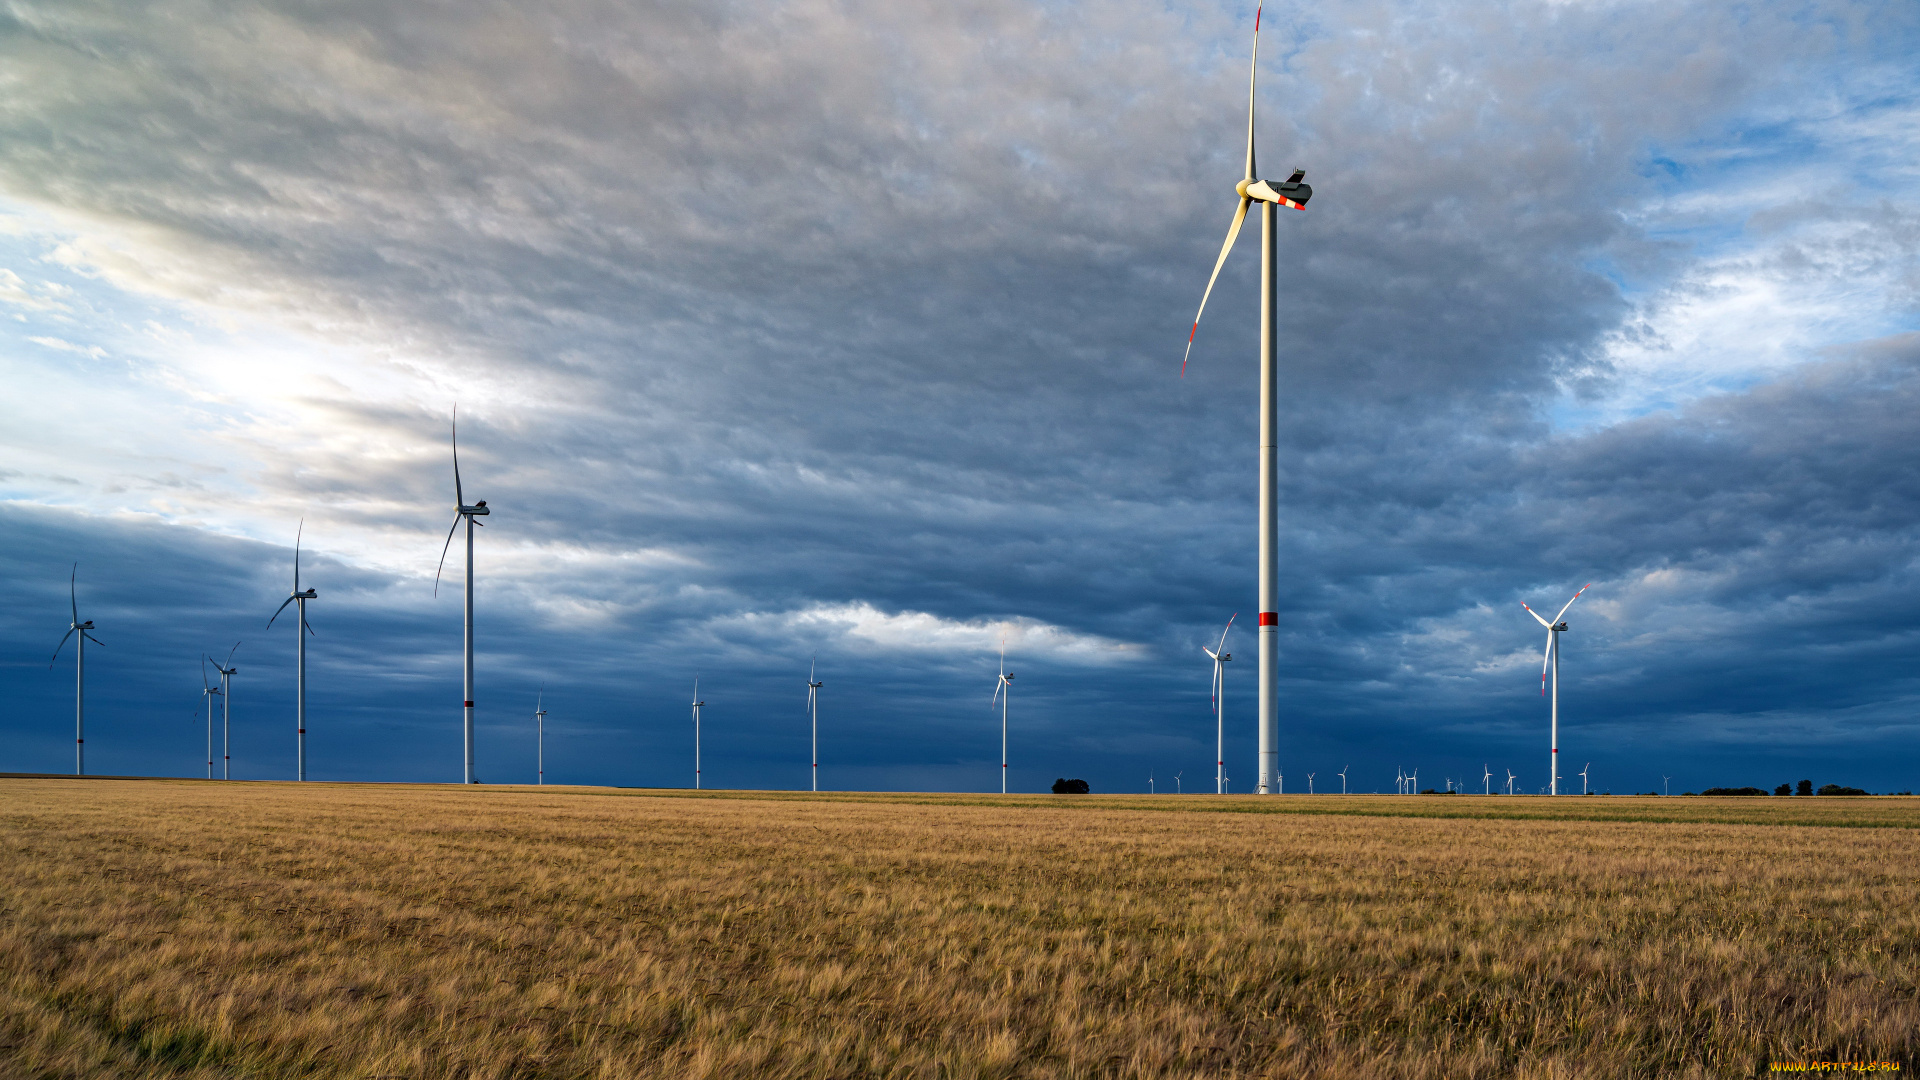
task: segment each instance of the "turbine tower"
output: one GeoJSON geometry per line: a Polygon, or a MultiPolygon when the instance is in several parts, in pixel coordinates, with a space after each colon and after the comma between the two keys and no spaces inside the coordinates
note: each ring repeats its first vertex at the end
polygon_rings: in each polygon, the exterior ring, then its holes
{"type": "Polygon", "coordinates": [[[237,641],[225,662],[214,664],[221,684],[219,692],[222,698],[222,780],[230,780],[230,707],[231,701],[230,684],[231,678],[238,670],[231,666],[232,657],[241,643],[237,641]]]}
{"type": "Polygon", "coordinates": [[[810,671],[807,684],[808,688],[808,702],[807,706],[811,719],[812,741],[812,790],[818,792],[818,733],[817,710],[819,691],[825,684],[815,679],[815,669],[817,665],[810,663],[810,671]]]}
{"type": "Polygon", "coordinates": [[[1232,660],[1231,655],[1224,651],[1224,641],[1237,616],[1236,612],[1225,626],[1216,650],[1202,650],[1213,659],[1212,699],[1216,716],[1216,794],[1224,794],[1224,730],[1223,693],[1224,663],[1232,660]]]}
{"type": "Polygon", "coordinates": [[[1005,670],[1005,642],[1003,637],[1001,648],[1000,671],[994,691],[994,703],[999,705],[1002,711],[1002,793],[1007,793],[1007,711],[1010,698],[1010,685],[1014,675],[1005,670]]]}
{"type": "Polygon", "coordinates": [[[1542,694],[1546,695],[1549,666],[1552,671],[1550,777],[1549,794],[1558,795],[1557,782],[1559,776],[1557,767],[1558,741],[1558,682],[1559,652],[1557,646],[1558,634],[1567,629],[1567,624],[1560,619],[1566,611],[1590,587],[1590,583],[1576,592],[1550,622],[1523,603],[1523,608],[1547,630],[1547,640],[1543,657],[1542,694]]]}
{"type": "Polygon", "coordinates": [[[537,785],[544,785],[544,718],[547,713],[543,707],[544,688],[543,683],[537,694],[535,716],[537,726],[537,785]]]}
{"type": "Polygon", "coordinates": [[[452,441],[454,476],[456,484],[456,516],[443,548],[443,555],[436,573],[435,595],[451,540],[463,521],[466,525],[466,561],[464,615],[463,720],[464,751],[464,784],[474,784],[474,754],[473,599],[473,550],[474,526],[485,524],[474,521],[475,517],[489,515],[486,500],[480,500],[471,505],[465,503],[457,459],[457,406],[455,407],[452,426],[452,441]]]}
{"type": "Polygon", "coordinates": [[[1262,234],[1260,305],[1260,372],[1259,533],[1258,537],[1259,777],[1256,793],[1267,794],[1277,790],[1277,642],[1278,638],[1277,381],[1277,210],[1283,206],[1303,210],[1313,191],[1303,182],[1304,170],[1295,169],[1288,180],[1277,185],[1256,177],[1254,110],[1260,12],[1257,7],[1250,67],[1245,176],[1236,186],[1238,206],[1190,332],[1187,354],[1189,358],[1201,315],[1253,201],[1261,202],[1262,234]]]}
{"type": "Polygon", "coordinates": [[[698,677],[696,676],[692,706],[692,718],[695,729],[695,770],[696,790],[701,789],[701,711],[704,705],[698,692],[698,677]]]}
{"type": "Polygon", "coordinates": [[[303,518],[296,536],[296,548],[292,593],[275,612],[268,624],[268,629],[290,603],[297,606],[297,683],[296,706],[297,746],[297,780],[306,780],[306,761],[304,745],[306,730],[306,637],[313,634],[305,613],[306,602],[317,597],[317,592],[311,588],[300,591],[300,556],[304,525],[303,518]]]}
{"type": "Polygon", "coordinates": [[[84,648],[87,641],[92,640],[96,644],[105,646],[90,634],[95,625],[92,619],[82,622],[77,616],[77,562],[70,573],[70,599],[71,619],[69,629],[58,644],[49,664],[51,670],[68,638],[78,635],[76,659],[76,775],[84,775],[84,648]]]}
{"type": "Polygon", "coordinates": [[[223,695],[222,689],[212,685],[207,676],[206,668],[207,658],[203,653],[202,663],[203,685],[203,697],[205,701],[207,722],[206,727],[207,779],[212,780],[213,764],[213,697],[223,695]]]}

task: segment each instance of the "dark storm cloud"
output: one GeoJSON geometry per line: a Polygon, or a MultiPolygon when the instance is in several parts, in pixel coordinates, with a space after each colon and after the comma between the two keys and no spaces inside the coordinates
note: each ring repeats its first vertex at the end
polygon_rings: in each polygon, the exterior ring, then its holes
{"type": "MultiPolygon", "coordinates": [[[[1144,648],[1122,669],[1032,691],[1053,745],[1114,762],[1170,727],[1192,746],[1204,735],[1204,677],[1178,665],[1251,590],[1252,257],[1243,249],[1214,298],[1186,381],[1175,356],[1231,209],[1241,139],[1246,13],[1106,2],[1065,8],[984,2],[928,6],[798,3],[776,6],[13,5],[1,47],[13,72],[0,125],[0,189],[129,238],[125,251],[82,241],[56,256],[128,287],[253,312],[369,351],[437,393],[314,396],[304,422],[352,435],[291,456],[271,426],[232,436],[255,460],[236,470],[262,493],[436,549],[446,483],[439,402],[487,388],[462,416],[470,484],[504,510],[483,540],[510,550],[489,587],[512,633],[569,643],[515,675],[562,661],[614,714],[632,679],[676,681],[722,654],[740,677],[819,647],[788,614],[853,603],[967,623],[1021,616],[1144,648]]],[[[1581,613],[1605,715],[1685,741],[1727,715],[1795,730],[1822,709],[1900,700],[1904,685],[1866,678],[1906,631],[1862,616],[1901,608],[1912,524],[1903,498],[1865,480],[1911,457],[1895,403],[1911,382],[1904,342],[1747,393],[1570,437],[1550,435],[1551,402],[1616,386],[1607,345],[1636,316],[1621,279],[1670,280],[1693,256],[1636,223],[1641,208],[1675,194],[1653,148],[1711,138],[1824,91],[1836,65],[1882,63],[1914,36],[1910,12],[1848,5],[1783,10],[1545,5],[1447,8],[1359,3],[1269,15],[1261,100],[1264,172],[1305,165],[1319,195],[1284,225],[1288,706],[1300,745],[1333,753],[1436,723],[1481,739],[1536,742],[1531,624],[1516,605],[1601,580],[1581,613]],[[1803,646],[1837,653],[1778,675],[1803,646]]],[[[901,706],[930,731],[895,766],[939,770],[947,733],[968,728],[974,658],[862,660],[861,677],[887,690],[863,724],[901,706]]],[[[380,677],[407,682],[415,613],[385,625],[370,602],[356,617],[380,677]]],[[[1910,261],[1913,244],[1882,228],[1882,263],[1910,261]]],[[[679,723],[661,697],[628,725],[679,723]]]]}

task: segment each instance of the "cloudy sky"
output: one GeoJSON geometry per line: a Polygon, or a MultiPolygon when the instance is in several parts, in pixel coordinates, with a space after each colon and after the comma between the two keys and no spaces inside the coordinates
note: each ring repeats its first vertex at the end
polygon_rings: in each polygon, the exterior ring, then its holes
{"type": "MultiPolygon", "coordinates": [[[[534,698],[545,685],[550,780],[661,786],[691,783],[693,679],[707,702],[705,777],[712,787],[806,786],[805,672],[819,658],[823,787],[985,790],[997,785],[999,728],[988,698],[1006,641],[1015,789],[1081,775],[1100,792],[1211,785],[1208,641],[1254,611],[1257,242],[1235,253],[1181,378],[1186,329],[1235,204],[1251,6],[1133,0],[391,3],[10,1],[0,14],[0,726],[6,770],[71,769],[73,665],[47,662],[68,621],[68,571],[104,645],[88,651],[89,771],[191,775],[205,770],[199,657],[235,644],[234,775],[293,774],[293,628],[265,622],[287,591],[301,521],[311,605],[309,754],[315,779],[460,778],[460,592],[433,578],[453,506],[447,422],[459,404],[466,491],[494,508],[478,539],[479,777],[532,780],[534,698]]],[[[1608,791],[1829,779],[1886,791],[1920,787],[1920,68],[1920,10],[1910,3],[1332,2],[1265,13],[1259,103],[1264,171],[1306,168],[1316,197],[1282,223],[1282,764],[1288,788],[1392,789],[1394,774],[1546,783],[1540,631],[1519,605],[1555,608],[1587,581],[1564,644],[1562,757],[1608,791]]],[[[1255,776],[1252,662],[1228,668],[1227,759],[1237,792],[1255,776]]]]}

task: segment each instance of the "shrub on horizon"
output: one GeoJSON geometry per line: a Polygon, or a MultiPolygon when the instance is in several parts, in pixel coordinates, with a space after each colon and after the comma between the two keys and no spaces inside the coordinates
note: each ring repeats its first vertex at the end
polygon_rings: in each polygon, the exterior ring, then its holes
{"type": "Polygon", "coordinates": [[[1052,792],[1056,794],[1085,794],[1090,793],[1090,786],[1088,782],[1082,779],[1057,778],[1052,787],[1052,792]]]}
{"type": "Polygon", "coordinates": [[[1704,796],[1766,796],[1767,792],[1763,789],[1756,787],[1748,786],[1736,788],[1719,787],[1704,789],[1700,794],[1704,796]]]}
{"type": "Polygon", "coordinates": [[[1857,787],[1843,786],[1832,782],[1819,788],[1816,794],[1822,796],[1866,796],[1870,793],[1857,787]]]}

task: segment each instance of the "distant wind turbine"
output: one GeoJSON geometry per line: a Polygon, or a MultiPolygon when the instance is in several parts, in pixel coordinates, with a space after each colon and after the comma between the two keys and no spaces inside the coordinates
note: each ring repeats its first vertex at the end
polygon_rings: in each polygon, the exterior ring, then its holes
{"type": "Polygon", "coordinates": [[[700,697],[698,690],[698,677],[696,676],[694,688],[694,699],[692,703],[692,719],[695,730],[695,770],[696,790],[701,789],[701,711],[704,705],[704,701],[700,697]]]}
{"type": "Polygon", "coordinates": [[[1507,794],[1510,796],[1514,795],[1514,784],[1516,776],[1511,770],[1507,770],[1507,794]]]}
{"type": "Polygon", "coordinates": [[[1311,772],[1307,774],[1309,784],[1309,795],[1313,794],[1313,782],[1316,774],[1311,772]]]}
{"type": "Polygon", "coordinates": [[[1224,651],[1224,642],[1237,616],[1236,612],[1226,625],[1215,650],[1202,649],[1213,661],[1212,688],[1212,702],[1216,716],[1216,794],[1224,794],[1224,663],[1231,661],[1232,656],[1224,651]]]}
{"type": "Polygon", "coordinates": [[[1150,771],[1149,779],[1150,795],[1157,794],[1155,787],[1155,782],[1153,774],[1150,771]]]}
{"type": "Polygon", "coordinates": [[[435,596],[446,556],[453,537],[463,521],[466,525],[466,556],[464,618],[463,718],[464,753],[464,784],[476,784],[474,752],[474,695],[473,552],[474,526],[485,525],[474,520],[477,516],[489,516],[486,500],[480,500],[470,505],[465,503],[457,459],[457,405],[454,411],[451,436],[454,474],[456,485],[456,516],[443,547],[443,555],[436,573],[435,596]]]}
{"type": "Polygon", "coordinates": [[[1490,795],[1490,769],[1483,762],[1483,795],[1490,795]]]}
{"type": "Polygon", "coordinates": [[[1558,634],[1566,630],[1568,625],[1560,620],[1568,608],[1590,587],[1589,583],[1582,586],[1551,621],[1544,618],[1523,603],[1523,608],[1547,630],[1547,641],[1543,657],[1542,690],[1544,696],[1547,691],[1548,670],[1551,666],[1552,678],[1550,777],[1549,793],[1557,795],[1558,763],[1558,685],[1559,651],[1557,647],[1558,634]]]}
{"type": "Polygon", "coordinates": [[[1260,12],[1257,7],[1250,66],[1245,175],[1237,185],[1238,206],[1190,332],[1188,358],[1207,301],[1254,200],[1262,204],[1260,352],[1261,388],[1260,392],[1258,630],[1259,693],[1258,716],[1259,760],[1258,795],[1277,791],[1278,753],[1277,664],[1278,616],[1278,485],[1277,464],[1278,388],[1277,361],[1278,253],[1275,212],[1283,206],[1303,211],[1313,192],[1297,168],[1288,180],[1277,185],[1256,178],[1254,109],[1260,12]]]}
{"type": "Polygon", "coordinates": [[[214,664],[221,683],[220,691],[222,698],[222,780],[230,780],[230,761],[231,678],[238,670],[230,665],[234,654],[241,643],[237,641],[224,662],[214,664]]]}
{"type": "Polygon", "coordinates": [[[1348,766],[1343,766],[1343,769],[1337,774],[1341,777],[1342,783],[1342,795],[1347,794],[1347,776],[1348,766]]]}
{"type": "Polygon", "coordinates": [[[1418,794],[1417,771],[1417,767],[1409,775],[1409,794],[1418,794]]]}
{"type": "Polygon", "coordinates": [[[56,647],[49,664],[50,671],[68,639],[78,634],[76,660],[76,775],[84,775],[84,655],[85,643],[90,640],[104,647],[90,632],[96,626],[92,620],[80,621],[77,611],[77,561],[70,572],[70,599],[71,619],[69,629],[56,647]]]}
{"type": "Polygon", "coordinates": [[[222,690],[209,681],[206,670],[207,658],[203,655],[202,662],[203,688],[203,697],[206,709],[206,752],[207,756],[206,767],[206,778],[212,780],[213,764],[213,697],[222,695],[222,690]]]}
{"type": "Polygon", "coordinates": [[[1176,783],[1176,795],[1183,794],[1181,783],[1183,772],[1177,772],[1175,777],[1176,783]]]}
{"type": "Polygon", "coordinates": [[[1007,711],[1010,698],[1010,685],[1014,675],[1005,670],[1005,641],[1003,637],[1001,645],[1000,672],[996,684],[993,701],[1002,708],[1002,793],[1007,793],[1007,711]]]}
{"type": "Polygon", "coordinates": [[[305,615],[306,601],[317,597],[317,592],[311,588],[301,591],[300,586],[300,557],[304,523],[302,518],[297,534],[292,593],[275,612],[268,624],[268,629],[289,604],[297,605],[297,653],[296,666],[297,682],[296,705],[297,749],[297,780],[306,780],[306,759],[304,745],[306,730],[306,637],[314,633],[305,615]]]}
{"type": "Polygon", "coordinates": [[[543,707],[544,686],[542,684],[537,694],[535,716],[537,727],[537,785],[544,785],[544,718],[547,712],[543,707]]]}
{"type": "Polygon", "coordinates": [[[1588,773],[1591,762],[1585,764],[1579,774],[1583,782],[1583,796],[1588,793],[1588,773]]]}
{"type": "Polygon", "coordinates": [[[808,701],[807,706],[811,719],[812,741],[812,790],[818,792],[818,720],[817,711],[819,692],[824,683],[815,679],[817,661],[810,664],[810,670],[807,684],[808,688],[808,701]]]}
{"type": "Polygon", "coordinates": [[[1663,775],[1663,794],[1666,796],[1670,796],[1670,776],[1663,775]]]}

